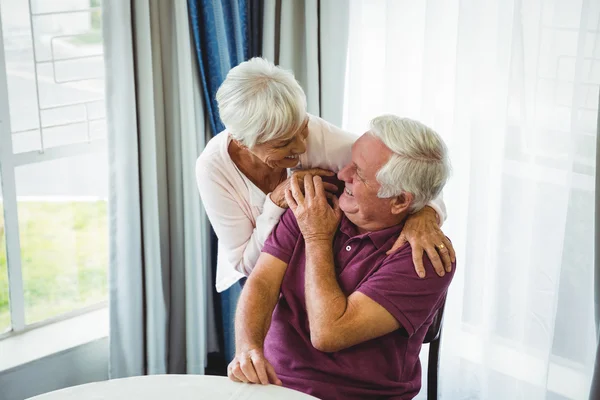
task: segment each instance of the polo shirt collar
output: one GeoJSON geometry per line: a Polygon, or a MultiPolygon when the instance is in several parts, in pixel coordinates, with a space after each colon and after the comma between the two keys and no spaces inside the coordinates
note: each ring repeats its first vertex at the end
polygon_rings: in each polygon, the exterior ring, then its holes
{"type": "Polygon", "coordinates": [[[401,232],[404,225],[405,221],[397,225],[377,231],[369,232],[362,234],[360,234],[357,227],[343,214],[340,226],[340,231],[345,234],[350,238],[362,239],[368,237],[378,249],[382,247],[391,240],[395,242],[401,232]]]}

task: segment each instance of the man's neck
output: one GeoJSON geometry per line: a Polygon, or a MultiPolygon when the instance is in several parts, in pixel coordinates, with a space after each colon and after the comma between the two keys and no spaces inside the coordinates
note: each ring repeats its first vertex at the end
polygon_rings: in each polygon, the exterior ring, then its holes
{"type": "MultiPolygon", "coordinates": [[[[380,222],[375,222],[365,224],[361,226],[355,225],[359,234],[363,234],[367,233],[374,232],[390,228],[401,224],[405,221],[408,216],[408,213],[401,213],[403,214],[391,216],[388,221],[380,222]]],[[[352,221],[349,219],[350,223],[352,221]]]]}

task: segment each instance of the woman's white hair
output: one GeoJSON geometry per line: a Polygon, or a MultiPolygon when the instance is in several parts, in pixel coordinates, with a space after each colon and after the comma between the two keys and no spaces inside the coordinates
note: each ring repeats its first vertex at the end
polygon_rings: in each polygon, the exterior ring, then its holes
{"type": "Polygon", "coordinates": [[[413,194],[413,200],[409,208],[410,214],[419,211],[430,201],[440,194],[450,174],[451,168],[446,145],[440,136],[432,129],[417,121],[392,115],[383,115],[372,120],[370,133],[381,140],[393,153],[389,160],[378,172],[376,177],[381,186],[377,197],[386,198],[398,196],[405,192],[413,194]]]}
{"type": "Polygon", "coordinates": [[[233,137],[247,147],[251,147],[274,139],[283,138],[301,127],[306,117],[306,95],[292,73],[277,66],[262,58],[253,58],[231,69],[216,95],[221,119],[229,132],[233,137]]]}

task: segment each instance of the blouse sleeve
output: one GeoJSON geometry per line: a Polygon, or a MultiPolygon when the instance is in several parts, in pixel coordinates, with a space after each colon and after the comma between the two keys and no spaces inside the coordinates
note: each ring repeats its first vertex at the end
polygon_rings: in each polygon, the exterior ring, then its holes
{"type": "Polygon", "coordinates": [[[430,201],[427,205],[434,209],[436,211],[438,218],[438,223],[440,227],[442,226],[447,217],[447,213],[445,204],[443,198],[443,192],[440,192],[440,193],[437,197],[430,201]]]}
{"type": "Polygon", "coordinates": [[[302,169],[317,168],[327,169],[337,173],[340,170],[351,160],[351,148],[358,136],[337,127],[320,118],[311,115],[308,126],[309,132],[307,139],[307,150],[304,154],[300,156],[300,164],[298,168],[302,169]]]}
{"type": "Polygon", "coordinates": [[[232,194],[234,191],[227,187],[227,182],[211,164],[199,159],[196,165],[196,174],[197,184],[206,213],[219,240],[219,249],[220,257],[224,257],[227,261],[227,265],[234,269],[238,272],[248,276],[255,265],[265,241],[279,220],[285,209],[279,207],[270,200],[270,196],[266,196],[262,214],[257,217],[255,227],[250,218],[240,206],[232,194]]]}

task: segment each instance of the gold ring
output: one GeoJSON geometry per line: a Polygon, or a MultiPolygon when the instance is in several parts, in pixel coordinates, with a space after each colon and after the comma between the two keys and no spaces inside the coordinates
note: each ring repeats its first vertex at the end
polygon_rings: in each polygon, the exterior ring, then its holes
{"type": "Polygon", "coordinates": [[[439,250],[440,249],[441,250],[445,248],[445,246],[443,243],[437,246],[439,250]]]}

